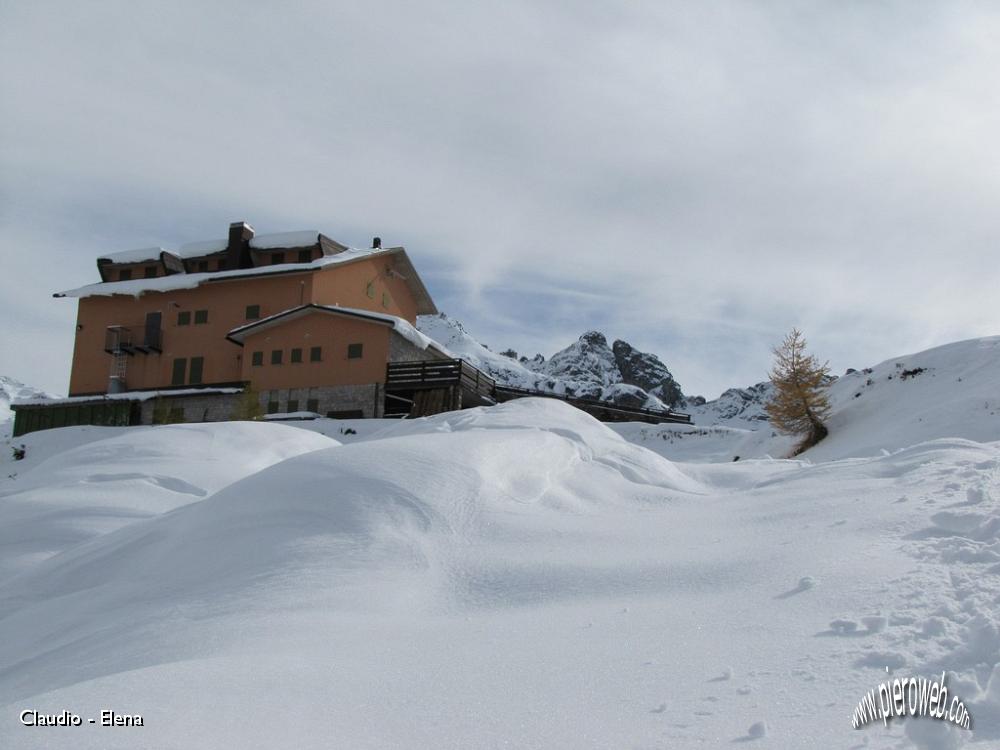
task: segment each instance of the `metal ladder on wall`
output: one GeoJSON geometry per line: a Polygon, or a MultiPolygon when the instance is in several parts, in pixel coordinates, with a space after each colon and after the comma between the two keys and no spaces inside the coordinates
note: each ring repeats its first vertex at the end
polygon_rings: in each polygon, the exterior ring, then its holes
{"type": "Polygon", "coordinates": [[[128,354],[126,348],[130,343],[130,330],[119,327],[108,327],[108,334],[111,338],[110,352],[112,357],[109,378],[108,393],[120,392],[125,389],[125,382],[128,354]]]}

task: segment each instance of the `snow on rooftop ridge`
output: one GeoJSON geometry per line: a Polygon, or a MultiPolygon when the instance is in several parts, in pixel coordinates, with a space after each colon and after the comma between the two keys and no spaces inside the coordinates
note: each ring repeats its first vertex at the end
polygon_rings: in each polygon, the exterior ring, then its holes
{"type": "Polygon", "coordinates": [[[318,244],[320,233],[316,230],[304,230],[288,232],[257,235],[250,240],[250,247],[256,249],[291,248],[312,246],[318,244]]]}
{"type": "Polygon", "coordinates": [[[228,240],[224,238],[223,239],[205,240],[192,242],[181,245],[174,254],[182,258],[190,258],[225,251],[228,246],[228,240]]]}
{"type": "Polygon", "coordinates": [[[172,252],[161,247],[153,247],[136,249],[101,255],[98,260],[106,260],[116,264],[127,263],[137,263],[147,261],[159,260],[161,252],[172,252]]]}
{"type": "Polygon", "coordinates": [[[286,273],[292,270],[303,270],[316,269],[356,260],[382,251],[375,249],[364,249],[351,248],[339,254],[319,258],[309,263],[289,263],[244,269],[204,273],[185,273],[146,279],[135,279],[127,281],[101,282],[57,293],[56,296],[81,298],[93,296],[109,296],[118,294],[138,297],[147,292],[163,292],[194,288],[207,281],[279,273],[286,273]]]}

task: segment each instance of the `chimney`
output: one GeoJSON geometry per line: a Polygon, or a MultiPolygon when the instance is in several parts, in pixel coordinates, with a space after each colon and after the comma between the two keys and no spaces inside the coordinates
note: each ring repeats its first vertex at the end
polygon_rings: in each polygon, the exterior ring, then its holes
{"type": "Polygon", "coordinates": [[[249,250],[249,242],[255,235],[254,228],[245,221],[230,223],[225,264],[226,271],[252,267],[252,262],[249,250]]]}
{"type": "Polygon", "coordinates": [[[372,249],[381,249],[381,238],[377,236],[373,237],[372,244],[372,249]]]}

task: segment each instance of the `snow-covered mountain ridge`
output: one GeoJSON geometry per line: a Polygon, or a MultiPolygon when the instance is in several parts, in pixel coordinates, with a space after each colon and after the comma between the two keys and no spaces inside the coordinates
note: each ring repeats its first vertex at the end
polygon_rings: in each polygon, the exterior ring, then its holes
{"type": "Polygon", "coordinates": [[[586,332],[574,343],[546,359],[541,354],[529,359],[510,350],[500,353],[493,352],[474,338],[460,322],[443,314],[432,316],[421,316],[418,320],[418,329],[482,370],[504,385],[607,401],[621,405],[660,409],[682,405],[684,398],[681,388],[665,365],[656,355],[639,351],[625,341],[616,339],[610,347],[603,333],[596,331],[586,332]]]}

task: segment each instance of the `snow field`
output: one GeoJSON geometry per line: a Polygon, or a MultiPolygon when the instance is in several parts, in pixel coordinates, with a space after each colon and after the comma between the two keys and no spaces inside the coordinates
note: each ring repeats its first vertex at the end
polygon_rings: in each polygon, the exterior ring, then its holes
{"type": "Polygon", "coordinates": [[[237,423],[146,428],[73,428],[31,434],[26,466],[0,486],[0,519],[23,519],[11,541],[38,538],[32,549],[4,555],[5,575],[0,581],[0,747],[158,747],[437,748],[728,747],[735,742],[764,747],[942,747],[957,743],[988,747],[1000,737],[1000,634],[996,578],[1000,570],[1000,444],[948,438],[897,449],[897,453],[824,462],[755,459],[674,464],[559,401],[527,399],[499,406],[400,422],[237,423]],[[854,731],[849,720],[860,696],[884,678],[886,666],[913,675],[950,670],[949,683],[970,709],[975,727],[964,735],[927,720],[854,731]],[[16,723],[24,707],[91,715],[103,707],[145,716],[143,729],[28,729],[16,723]]]}

